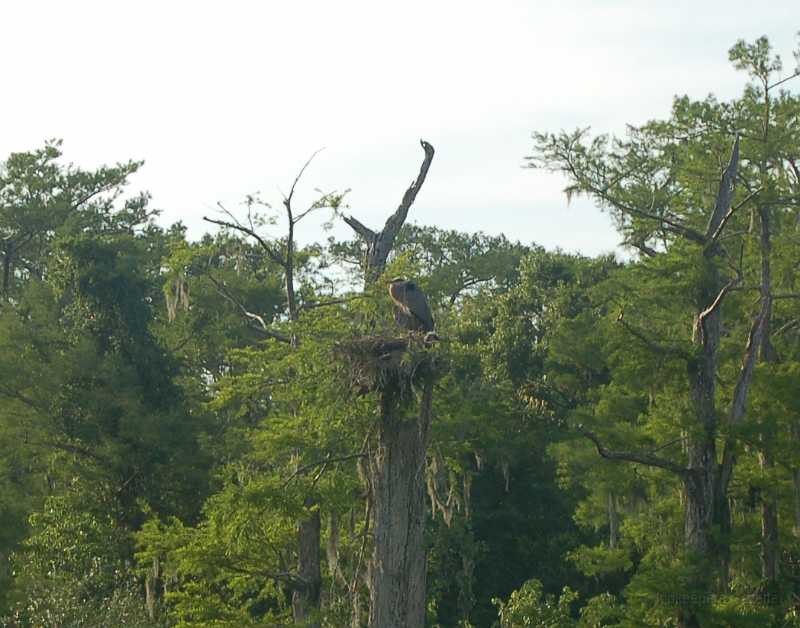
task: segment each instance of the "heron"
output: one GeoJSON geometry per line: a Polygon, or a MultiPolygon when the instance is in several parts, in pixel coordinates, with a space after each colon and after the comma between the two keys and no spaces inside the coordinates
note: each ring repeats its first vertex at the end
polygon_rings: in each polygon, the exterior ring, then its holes
{"type": "Polygon", "coordinates": [[[395,277],[389,284],[389,294],[395,305],[395,319],[401,327],[414,331],[433,332],[434,328],[434,320],[426,296],[414,282],[407,280],[403,277],[395,277]]]}

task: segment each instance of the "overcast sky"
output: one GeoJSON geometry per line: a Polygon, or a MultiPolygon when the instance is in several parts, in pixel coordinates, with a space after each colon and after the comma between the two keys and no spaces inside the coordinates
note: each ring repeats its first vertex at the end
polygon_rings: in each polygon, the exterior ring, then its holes
{"type": "MultiPolygon", "coordinates": [[[[625,125],[668,115],[673,95],[735,97],[746,80],[727,62],[727,51],[736,40],[768,35],[791,73],[800,20],[798,0],[743,1],[673,0],[517,1],[317,0],[186,2],[173,0],[125,2],[4,0],[0,12],[0,52],[3,92],[0,98],[0,157],[41,146],[47,138],[63,138],[66,159],[86,168],[130,158],[145,159],[145,166],[133,179],[133,188],[150,190],[164,222],[184,221],[194,238],[206,229],[201,216],[213,213],[217,200],[234,209],[246,194],[257,191],[277,206],[303,162],[318,148],[325,147],[307,172],[297,200],[310,202],[315,186],[326,190],[350,188],[350,211],[367,225],[379,228],[417,172],[422,156],[419,137],[434,144],[437,155],[409,218],[417,222],[468,231],[481,231],[591,255],[613,249],[618,240],[606,216],[584,201],[567,206],[560,177],[523,169],[532,131],[590,126],[597,131],[622,132],[625,125]]],[[[318,221],[301,226],[304,241],[325,238],[318,221]]],[[[339,224],[333,234],[349,235],[347,227],[339,224]]]]}

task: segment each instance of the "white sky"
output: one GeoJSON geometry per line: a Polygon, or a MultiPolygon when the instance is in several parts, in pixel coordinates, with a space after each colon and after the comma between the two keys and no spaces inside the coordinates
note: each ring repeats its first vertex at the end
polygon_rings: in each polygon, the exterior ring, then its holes
{"type": "MultiPolygon", "coordinates": [[[[625,125],[667,115],[675,93],[701,98],[711,91],[723,99],[738,95],[746,79],[729,65],[726,52],[736,40],[768,35],[790,73],[800,24],[798,0],[773,0],[758,7],[754,1],[680,0],[448,1],[265,0],[216,2],[164,0],[157,2],[3,0],[0,10],[0,157],[41,146],[45,138],[64,138],[65,159],[87,168],[129,158],[147,161],[132,186],[151,191],[165,222],[184,221],[195,238],[207,228],[201,216],[213,214],[217,200],[234,209],[245,194],[258,191],[277,206],[302,163],[315,149],[326,147],[308,170],[297,198],[300,205],[311,200],[315,186],[326,190],[350,188],[351,213],[371,227],[380,227],[416,174],[422,158],[419,137],[430,141],[437,151],[429,176],[410,214],[411,221],[467,231],[502,232],[513,239],[592,254],[612,250],[618,239],[606,217],[584,200],[567,207],[559,176],[521,169],[532,131],[591,126],[597,131],[622,131],[625,125]]],[[[307,241],[326,237],[317,222],[302,223],[300,238],[307,241]]],[[[349,237],[348,227],[339,224],[332,233],[349,237]]]]}

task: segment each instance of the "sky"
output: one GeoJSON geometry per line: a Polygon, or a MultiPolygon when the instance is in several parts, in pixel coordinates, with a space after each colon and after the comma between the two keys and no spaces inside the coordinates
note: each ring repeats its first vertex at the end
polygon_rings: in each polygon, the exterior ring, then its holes
{"type": "MultiPolygon", "coordinates": [[[[131,159],[144,159],[145,165],[132,179],[131,190],[149,190],[165,224],[181,220],[194,238],[211,228],[201,217],[218,217],[217,202],[238,213],[245,195],[257,192],[276,207],[308,156],[322,147],[298,186],[296,206],[299,211],[321,191],[347,190],[348,212],[377,230],[396,207],[423,160],[420,137],[435,145],[436,156],[408,220],[449,229],[504,234],[512,239],[592,255],[615,250],[619,239],[607,216],[585,199],[566,204],[561,176],[523,168],[533,132],[591,126],[595,132],[623,133],[626,125],[668,116],[674,95],[736,97],[747,79],[727,61],[727,50],[737,41],[767,35],[784,61],[785,75],[793,71],[800,19],[798,0],[772,0],[759,8],[752,0],[613,0],[511,1],[256,0],[135,2],[4,0],[0,12],[0,54],[3,91],[0,101],[0,160],[12,152],[36,149],[50,138],[63,138],[65,159],[85,168],[131,159]]],[[[329,234],[321,227],[326,215],[303,221],[298,236],[302,242],[352,235],[339,220],[329,234]]],[[[281,235],[280,223],[267,228],[267,235],[281,235]]]]}

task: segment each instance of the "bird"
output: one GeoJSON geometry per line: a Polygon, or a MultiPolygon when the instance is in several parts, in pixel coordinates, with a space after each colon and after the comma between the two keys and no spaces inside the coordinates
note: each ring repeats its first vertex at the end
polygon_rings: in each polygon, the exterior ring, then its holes
{"type": "Polygon", "coordinates": [[[399,326],[409,330],[431,333],[434,329],[434,320],[426,296],[414,282],[407,280],[403,277],[396,277],[389,282],[389,294],[395,306],[395,319],[399,326]]]}

